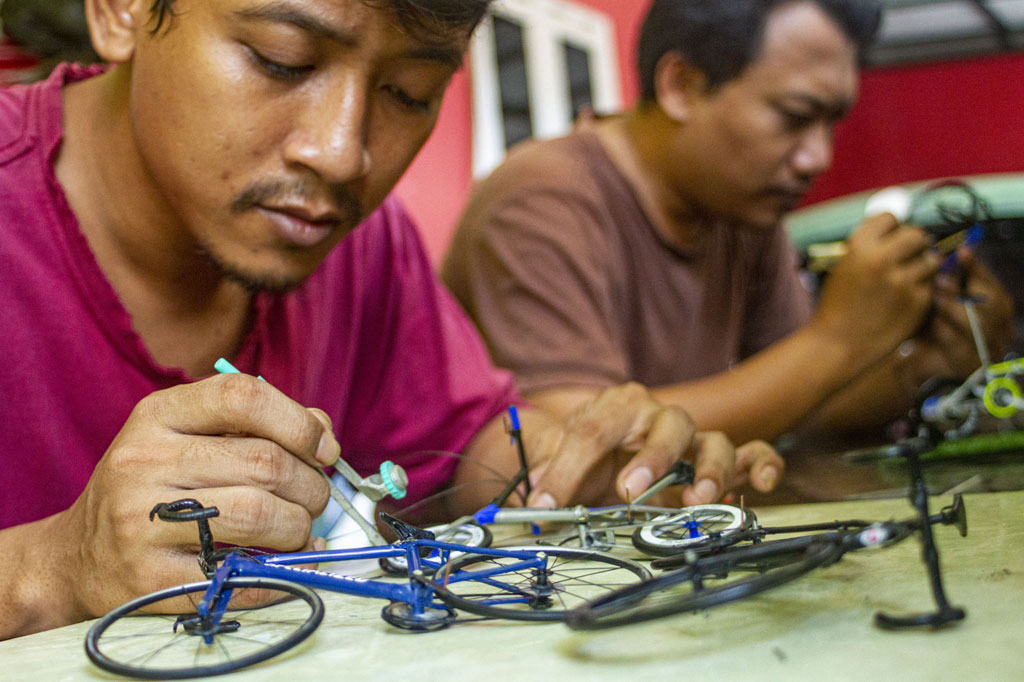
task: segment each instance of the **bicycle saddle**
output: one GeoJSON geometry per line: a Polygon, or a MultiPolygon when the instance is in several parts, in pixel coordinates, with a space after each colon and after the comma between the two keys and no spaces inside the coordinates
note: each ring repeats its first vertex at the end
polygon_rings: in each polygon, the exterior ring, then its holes
{"type": "Polygon", "coordinates": [[[380,518],[391,527],[398,537],[400,541],[414,539],[435,540],[435,534],[431,531],[419,528],[410,524],[404,522],[384,512],[379,512],[380,518]]]}

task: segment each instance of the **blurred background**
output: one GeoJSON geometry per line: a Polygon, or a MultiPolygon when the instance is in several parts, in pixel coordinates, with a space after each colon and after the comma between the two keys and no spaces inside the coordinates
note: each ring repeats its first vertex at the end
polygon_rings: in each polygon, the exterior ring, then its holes
{"type": "MultiPolygon", "coordinates": [[[[804,205],[885,186],[944,177],[1024,171],[1024,87],[1024,0],[883,0],[887,8],[880,39],[863,74],[860,100],[849,118],[838,127],[834,167],[816,183],[804,205]]],[[[576,113],[590,109],[604,114],[632,106],[638,91],[632,60],[637,30],[647,7],[647,0],[497,0],[492,16],[479,28],[466,63],[449,90],[435,134],[397,189],[421,227],[432,260],[440,262],[474,177],[480,178],[501,161],[508,147],[528,137],[548,138],[566,133],[576,113]]],[[[60,60],[92,61],[81,0],[0,0],[0,82],[22,82],[41,78],[60,60]]]]}
{"type": "Polygon", "coordinates": [[[46,76],[59,61],[92,62],[98,60],[91,47],[85,22],[84,3],[80,0],[0,0],[0,84],[26,82],[46,76]]]}
{"type": "MultiPolygon", "coordinates": [[[[984,218],[990,238],[977,249],[1015,299],[1017,314],[1014,352],[1024,356],[1024,57],[1024,0],[884,0],[887,10],[879,38],[862,74],[860,99],[850,116],[836,128],[835,163],[786,221],[793,242],[805,256],[813,245],[842,240],[861,221],[866,197],[879,188],[900,184],[920,194],[942,179],[960,179],[952,192],[934,194],[912,218],[939,234],[984,218]],[[949,201],[962,206],[966,196],[970,208],[949,210],[949,201]]],[[[650,0],[496,0],[492,14],[478,29],[465,63],[448,91],[435,133],[396,189],[417,221],[433,263],[440,264],[473,182],[500,163],[509,147],[530,137],[549,138],[567,133],[575,117],[583,112],[611,113],[633,106],[639,90],[632,57],[639,25],[650,0]]],[[[95,61],[85,28],[83,0],[0,0],[0,83],[22,83],[44,78],[59,61],[95,61]]],[[[864,470],[816,459],[803,468],[792,460],[786,482],[795,501],[814,495],[828,499],[904,485],[904,474],[887,475],[882,466],[873,480],[865,482],[864,470]],[[822,480],[835,489],[821,491],[822,480]]],[[[950,479],[939,489],[954,489],[967,478],[975,490],[1024,486],[1024,467],[1015,459],[1008,470],[990,467],[972,478],[959,464],[950,468],[950,479]]],[[[816,451],[840,451],[840,444],[815,441],[816,451]]],[[[807,281],[812,288],[822,274],[808,266],[807,281]]]]}
{"type": "MultiPolygon", "coordinates": [[[[860,101],[838,130],[834,166],[807,195],[805,204],[882,186],[941,177],[1024,170],[1024,127],[1020,116],[1024,100],[1024,0],[884,0],[887,10],[879,41],[863,74],[860,101]]],[[[649,3],[641,0],[497,0],[493,18],[478,30],[467,65],[450,91],[438,129],[399,189],[421,224],[435,260],[443,253],[473,177],[480,177],[500,161],[507,147],[528,136],[553,137],[568,131],[574,113],[589,107],[603,113],[632,106],[639,91],[632,60],[638,27],[649,3]],[[441,188],[430,180],[437,177],[459,179],[441,188]]]]}

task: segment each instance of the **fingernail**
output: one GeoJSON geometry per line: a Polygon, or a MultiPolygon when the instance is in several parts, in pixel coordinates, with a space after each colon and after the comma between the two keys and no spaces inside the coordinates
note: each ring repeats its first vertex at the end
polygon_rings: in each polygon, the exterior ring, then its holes
{"type": "Polygon", "coordinates": [[[322,435],[318,445],[318,448],[315,456],[316,460],[326,466],[333,465],[340,458],[340,445],[331,432],[325,431],[322,435]]]}
{"type": "Polygon", "coordinates": [[[765,468],[762,474],[762,485],[766,488],[770,489],[774,487],[779,477],[779,471],[774,467],[769,466],[765,468]]]}
{"type": "Polygon", "coordinates": [[[703,500],[707,503],[714,502],[718,497],[718,487],[714,482],[709,479],[704,479],[697,482],[693,488],[699,499],[703,500]]]}
{"type": "Polygon", "coordinates": [[[624,484],[630,497],[636,497],[648,489],[654,481],[654,477],[652,472],[649,468],[641,466],[630,472],[624,481],[624,484]]]}
{"type": "Polygon", "coordinates": [[[318,408],[308,408],[311,413],[321,422],[326,430],[333,430],[333,424],[329,414],[318,408]]]}
{"type": "Polygon", "coordinates": [[[326,539],[319,537],[314,537],[312,540],[312,544],[314,551],[322,551],[326,549],[326,539]]]}
{"type": "Polygon", "coordinates": [[[539,493],[536,493],[530,497],[530,499],[527,506],[541,508],[556,508],[557,504],[554,498],[548,493],[543,492],[539,493]]]}

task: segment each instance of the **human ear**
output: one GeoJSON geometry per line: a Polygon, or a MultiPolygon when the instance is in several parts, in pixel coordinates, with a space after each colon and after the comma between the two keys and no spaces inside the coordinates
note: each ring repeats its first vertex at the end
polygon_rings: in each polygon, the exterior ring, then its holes
{"type": "Polygon", "coordinates": [[[656,100],[666,116],[678,123],[685,123],[690,119],[695,98],[704,90],[705,78],[702,72],[690,64],[677,52],[669,51],[660,58],[655,69],[655,86],[656,100]]]}
{"type": "Polygon", "coordinates": [[[142,28],[139,18],[145,16],[145,3],[140,0],[85,0],[85,9],[91,40],[95,51],[104,60],[113,63],[127,62],[132,58],[136,46],[137,32],[142,28]]]}

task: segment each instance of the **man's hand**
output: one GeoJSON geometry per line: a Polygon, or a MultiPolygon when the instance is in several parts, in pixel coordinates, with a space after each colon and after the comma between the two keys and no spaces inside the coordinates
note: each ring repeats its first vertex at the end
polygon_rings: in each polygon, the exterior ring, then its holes
{"type": "Polygon", "coordinates": [[[314,547],[309,534],[313,520],[322,512],[328,501],[328,487],[315,468],[335,462],[340,451],[325,414],[297,404],[270,385],[247,375],[224,375],[154,393],[140,401],[94,471],[85,491],[63,516],[60,536],[45,538],[50,547],[69,549],[67,584],[74,610],[67,622],[99,615],[128,599],[159,588],[203,578],[196,560],[198,539],[196,523],[149,522],[148,514],[155,504],[193,497],[206,506],[217,506],[221,514],[210,522],[217,542],[268,547],[288,551],[314,547]]]}
{"type": "Polygon", "coordinates": [[[640,384],[630,383],[608,389],[581,406],[561,424],[535,413],[529,416],[536,423],[523,433],[532,464],[530,476],[533,490],[527,505],[549,507],[576,504],[596,505],[627,501],[638,496],[682,458],[692,460],[695,466],[695,482],[675,494],[675,505],[689,505],[713,502],[727,490],[749,479],[755,488],[766,492],[774,488],[784,469],[783,459],[766,443],[757,442],[735,449],[723,434],[715,432],[697,432],[690,417],[682,409],[661,405],[640,384]]]}
{"type": "MultiPolygon", "coordinates": [[[[931,359],[931,366],[926,369],[925,376],[942,376],[965,377],[980,367],[981,363],[965,308],[961,297],[965,294],[975,300],[975,309],[990,357],[997,362],[1012,338],[1013,303],[1010,296],[991,272],[976,259],[970,248],[964,247],[956,253],[961,271],[956,275],[942,274],[937,278],[934,314],[927,325],[915,339],[915,357],[931,359]],[[960,276],[964,278],[966,286],[962,288],[960,276]]],[[[926,368],[918,368],[919,373],[926,368]]]]}
{"type": "Polygon", "coordinates": [[[903,341],[914,335],[922,325],[934,297],[934,282],[941,260],[931,249],[927,236],[920,228],[898,224],[892,214],[884,213],[868,219],[847,240],[847,253],[829,273],[812,324],[829,338],[847,349],[850,359],[866,368],[892,351],[903,341]]]}

